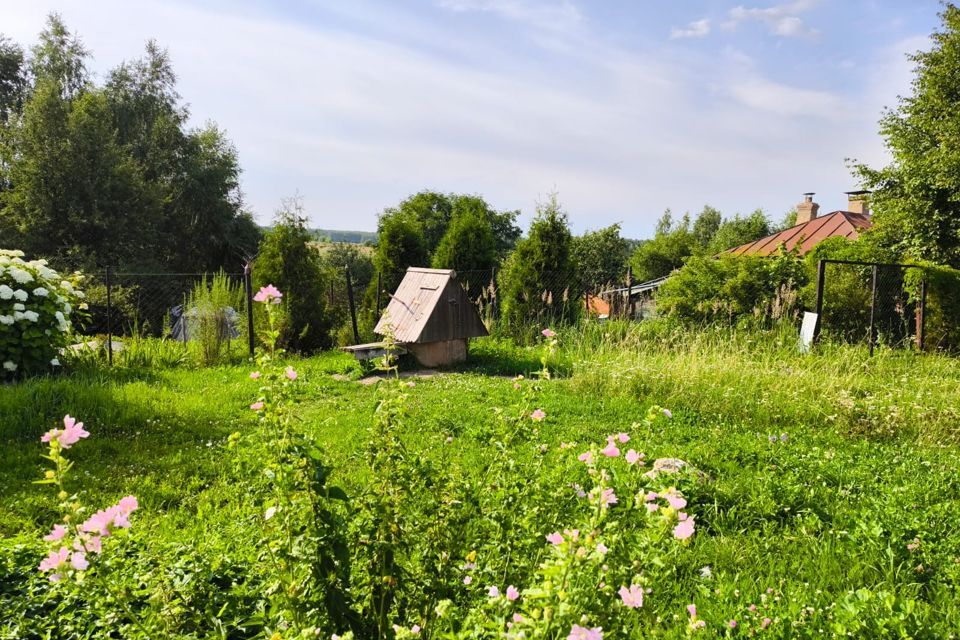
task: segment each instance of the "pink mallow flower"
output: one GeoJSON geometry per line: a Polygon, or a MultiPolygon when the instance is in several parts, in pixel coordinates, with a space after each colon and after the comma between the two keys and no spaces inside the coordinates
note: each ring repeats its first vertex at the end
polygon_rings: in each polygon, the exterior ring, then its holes
{"type": "Polygon", "coordinates": [[[625,586],[621,587],[618,592],[624,605],[630,608],[639,608],[643,606],[643,599],[644,593],[643,588],[633,583],[629,588],[625,586]]]}
{"type": "Polygon", "coordinates": [[[255,411],[259,411],[263,409],[264,405],[264,402],[260,401],[253,403],[250,405],[250,409],[255,411]]]}
{"type": "Polygon", "coordinates": [[[694,518],[688,516],[684,513],[680,513],[680,523],[674,527],[673,532],[674,537],[680,540],[684,540],[688,539],[693,535],[695,528],[694,518]]]}
{"type": "Polygon", "coordinates": [[[500,596],[500,594],[499,590],[497,586],[490,586],[488,590],[488,596],[491,598],[496,598],[500,596]]]}
{"type": "Polygon", "coordinates": [[[619,433],[615,435],[616,439],[619,443],[624,444],[630,441],[630,436],[626,433],[619,433]]]}
{"type": "Polygon", "coordinates": [[[64,429],[53,429],[44,434],[41,438],[41,442],[47,443],[55,439],[63,449],[68,449],[82,438],[86,438],[91,434],[83,429],[83,423],[77,421],[67,414],[63,419],[64,429]]]}
{"type": "Polygon", "coordinates": [[[610,440],[605,448],[601,450],[601,454],[607,457],[617,457],[620,455],[620,451],[613,440],[610,440]]]}
{"type": "Polygon", "coordinates": [[[39,565],[40,572],[54,571],[55,573],[49,576],[49,580],[55,582],[61,579],[61,572],[70,559],[71,554],[70,549],[64,546],[57,551],[51,551],[46,558],[41,561],[39,565]]]}
{"type": "Polygon", "coordinates": [[[129,515],[138,508],[138,502],[134,496],[126,496],[117,504],[97,512],[80,525],[80,531],[101,536],[109,536],[115,528],[130,528],[129,515]]]}
{"type": "Polygon", "coordinates": [[[687,501],[681,496],[674,491],[676,490],[671,489],[661,495],[667,501],[672,509],[679,510],[687,506],[687,501]]]}
{"type": "Polygon", "coordinates": [[[605,507],[607,507],[618,502],[617,496],[615,494],[613,488],[606,488],[601,491],[600,496],[600,504],[605,507]]]}
{"type": "Polygon", "coordinates": [[[297,379],[298,375],[296,371],[291,366],[287,366],[285,370],[285,374],[288,379],[292,381],[297,379]]]}
{"type": "Polygon", "coordinates": [[[513,622],[516,623],[521,623],[525,620],[524,619],[522,615],[518,613],[514,613],[512,617],[513,622]]]}
{"type": "Polygon", "coordinates": [[[629,465],[633,465],[640,461],[643,456],[633,449],[629,449],[625,456],[625,459],[629,465]]]}
{"type": "Polygon", "coordinates": [[[586,451],[578,456],[578,460],[587,464],[591,464],[593,461],[593,453],[590,451],[586,451]]]}
{"type": "Polygon", "coordinates": [[[548,328],[544,328],[541,333],[544,337],[548,338],[552,338],[556,336],[558,334],[552,330],[548,328]]]}
{"type": "Polygon", "coordinates": [[[603,636],[603,631],[601,627],[588,628],[575,624],[574,624],[566,640],[602,640],[603,636]]]}
{"type": "Polygon", "coordinates": [[[509,585],[506,591],[506,597],[509,601],[513,601],[517,600],[520,596],[520,592],[512,585],[509,585]]]}
{"type": "Polygon", "coordinates": [[[44,536],[43,540],[50,542],[57,541],[63,538],[66,533],[66,529],[64,526],[57,524],[53,528],[50,534],[44,536]]]}
{"type": "Polygon", "coordinates": [[[255,380],[259,379],[261,377],[261,373],[258,371],[254,371],[249,374],[250,379],[255,380]]]}
{"type": "Polygon", "coordinates": [[[271,284],[261,288],[253,298],[255,302],[266,303],[279,304],[283,294],[273,285],[271,284]]]}
{"type": "Polygon", "coordinates": [[[70,563],[73,568],[78,571],[85,571],[89,566],[89,562],[87,561],[85,553],[78,551],[71,554],[70,563]]]}
{"type": "Polygon", "coordinates": [[[546,414],[543,410],[538,408],[531,413],[531,419],[536,422],[539,422],[545,419],[546,414]]]}
{"type": "Polygon", "coordinates": [[[564,539],[561,533],[557,532],[553,532],[545,536],[547,541],[554,545],[559,545],[563,543],[564,539]]]}

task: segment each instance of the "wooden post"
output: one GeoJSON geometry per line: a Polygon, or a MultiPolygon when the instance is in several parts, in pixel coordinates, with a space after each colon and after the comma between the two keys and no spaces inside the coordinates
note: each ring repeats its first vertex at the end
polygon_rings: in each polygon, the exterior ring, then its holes
{"type": "Polygon", "coordinates": [[[925,346],[925,322],[926,318],[925,309],[927,293],[927,284],[925,276],[921,282],[921,288],[920,303],[917,312],[917,344],[918,350],[922,352],[925,346]]]}
{"type": "Polygon", "coordinates": [[[376,316],[379,320],[381,309],[381,303],[382,281],[382,273],[378,270],[377,275],[376,305],[376,316]]]}
{"type": "Polygon", "coordinates": [[[825,278],[825,260],[819,260],[817,264],[817,275],[816,294],[815,311],[817,318],[815,325],[813,339],[814,344],[818,343],[822,322],[822,318],[825,278]]]}
{"type": "Polygon", "coordinates": [[[345,271],[349,309],[350,311],[355,344],[359,344],[360,342],[355,306],[349,267],[345,265],[345,271]]]}
{"type": "Polygon", "coordinates": [[[632,266],[628,266],[626,277],[626,284],[627,288],[626,297],[626,303],[624,313],[628,319],[632,319],[633,315],[632,290],[633,283],[632,266]]]}
{"type": "Polygon", "coordinates": [[[869,355],[872,356],[874,352],[875,335],[875,314],[878,266],[873,264],[872,273],[870,317],[869,336],[869,355]]]}
{"type": "Polygon", "coordinates": [[[247,320],[248,344],[249,355],[253,357],[255,353],[254,313],[252,283],[252,266],[250,262],[247,262],[244,267],[244,284],[246,303],[247,320]]]}
{"type": "Polygon", "coordinates": [[[106,297],[107,331],[107,345],[108,365],[112,366],[113,361],[112,334],[112,285],[110,275],[110,268],[108,265],[105,270],[106,297]]]}

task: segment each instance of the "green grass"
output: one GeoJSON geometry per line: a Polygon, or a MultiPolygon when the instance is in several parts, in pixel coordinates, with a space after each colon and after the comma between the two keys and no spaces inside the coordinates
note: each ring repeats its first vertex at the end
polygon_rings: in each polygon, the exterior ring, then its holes
{"type": "MultiPolygon", "coordinates": [[[[882,350],[869,359],[863,348],[827,345],[814,354],[798,355],[794,336],[676,331],[611,323],[562,334],[561,375],[543,383],[538,402],[549,417],[514,453],[513,472],[521,476],[552,467],[560,478],[579,449],[559,451],[558,443],[574,441],[581,447],[624,429],[632,435],[630,446],[653,457],[681,457],[710,476],[689,495],[699,528],[691,546],[678,555],[669,580],[647,597],[653,606],[682,615],[685,604],[694,600],[713,631],[729,617],[748,618],[746,607],[774,589],[777,637],[823,637],[838,620],[898,617],[911,606],[917,621],[911,632],[926,637],[947,637],[960,627],[960,532],[960,451],[957,447],[960,403],[960,364],[951,358],[882,350]],[[654,403],[671,409],[675,416],[646,429],[634,426],[654,403]],[[700,577],[704,566],[711,567],[713,578],[700,577]],[[906,548],[917,537],[919,549],[906,548]]],[[[129,492],[141,498],[136,527],[152,533],[136,542],[146,557],[165,558],[174,553],[243,571],[253,565],[260,503],[237,482],[259,477],[263,452],[249,404],[258,386],[241,367],[94,370],[0,388],[0,605],[15,557],[26,552],[57,518],[52,498],[33,482],[41,473],[39,436],[67,412],[85,421],[92,436],[73,449],[85,501],[103,505],[129,492]],[[225,440],[234,430],[248,435],[235,450],[225,440]]],[[[409,417],[400,436],[414,454],[464,482],[483,483],[494,454],[490,442],[494,407],[509,407],[517,395],[506,376],[539,370],[541,351],[488,338],[471,345],[471,363],[458,372],[419,382],[410,392],[409,417]]],[[[377,400],[375,388],[333,378],[331,374],[361,375],[347,355],[331,353],[295,363],[308,390],[298,412],[302,426],[321,441],[335,481],[351,495],[362,494],[370,477],[361,454],[377,400]]],[[[681,636],[685,621],[665,618],[649,631],[651,635],[681,636]]],[[[847,626],[855,636],[886,635],[847,626]]],[[[256,594],[239,593],[237,602],[255,601],[256,594]]]]}

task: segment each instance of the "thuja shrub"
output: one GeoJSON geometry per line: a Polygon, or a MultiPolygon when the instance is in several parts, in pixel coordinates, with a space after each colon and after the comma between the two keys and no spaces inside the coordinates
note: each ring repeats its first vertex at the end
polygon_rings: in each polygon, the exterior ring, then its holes
{"type": "Polygon", "coordinates": [[[83,305],[84,294],[77,288],[83,277],[78,272],[64,277],[48,266],[45,260],[25,261],[23,252],[15,250],[0,250],[0,379],[9,379],[17,376],[46,371],[60,364],[58,357],[61,348],[66,345],[73,326],[72,320],[83,305]]]}

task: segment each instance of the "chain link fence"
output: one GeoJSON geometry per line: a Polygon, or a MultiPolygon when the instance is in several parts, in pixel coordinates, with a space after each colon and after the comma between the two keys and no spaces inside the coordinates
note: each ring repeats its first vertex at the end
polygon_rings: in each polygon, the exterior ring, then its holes
{"type": "Polygon", "coordinates": [[[876,344],[901,347],[913,344],[923,350],[926,303],[924,272],[922,267],[913,265],[834,260],[822,260],[818,266],[816,308],[819,318],[818,337],[848,342],[869,344],[871,355],[876,344]],[[920,291],[914,291],[908,283],[908,274],[914,270],[920,277],[920,291]]]}
{"type": "MultiPolygon", "coordinates": [[[[73,347],[77,351],[102,352],[110,365],[118,354],[128,357],[133,350],[140,349],[152,339],[162,340],[165,347],[179,348],[184,360],[194,355],[204,363],[214,363],[226,356],[253,354],[252,330],[251,272],[239,273],[122,273],[107,269],[89,275],[85,290],[87,301],[86,318],[78,324],[79,343],[73,347]]],[[[167,349],[167,359],[176,359],[176,352],[167,349]]],[[[151,348],[157,351],[158,345],[154,341],[151,348]]]]}

